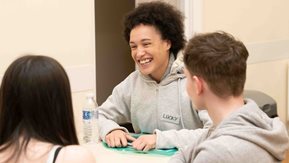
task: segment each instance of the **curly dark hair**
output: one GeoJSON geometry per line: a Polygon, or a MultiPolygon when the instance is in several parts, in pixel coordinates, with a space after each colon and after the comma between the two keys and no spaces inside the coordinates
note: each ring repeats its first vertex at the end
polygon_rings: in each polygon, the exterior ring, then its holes
{"type": "Polygon", "coordinates": [[[153,2],[141,3],[139,6],[127,14],[124,18],[124,36],[127,42],[131,41],[130,40],[130,33],[133,28],[141,24],[147,25],[151,25],[155,27],[161,33],[162,39],[171,40],[171,45],[170,52],[174,54],[175,57],[180,50],[184,48],[186,41],[184,37],[184,29],[183,20],[184,18],[182,13],[170,4],[158,1],[153,2]]]}

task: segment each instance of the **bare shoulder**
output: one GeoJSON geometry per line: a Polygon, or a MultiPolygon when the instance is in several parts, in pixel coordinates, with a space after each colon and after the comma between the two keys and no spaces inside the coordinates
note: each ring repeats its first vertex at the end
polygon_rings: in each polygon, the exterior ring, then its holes
{"type": "Polygon", "coordinates": [[[94,157],[92,153],[87,149],[81,146],[77,145],[69,145],[71,146],[67,146],[62,149],[62,150],[64,150],[59,153],[59,157],[63,157],[61,158],[63,159],[59,158],[59,160],[64,160],[63,161],[63,162],[76,163],[82,162],[89,163],[94,163],[96,162],[94,157]]]}

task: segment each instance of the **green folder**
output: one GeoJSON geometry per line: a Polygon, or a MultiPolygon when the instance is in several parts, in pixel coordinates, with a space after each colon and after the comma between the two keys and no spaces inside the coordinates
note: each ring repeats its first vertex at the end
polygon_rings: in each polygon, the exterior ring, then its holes
{"type": "MultiPolygon", "coordinates": [[[[154,149],[147,151],[141,151],[137,150],[130,146],[125,147],[121,147],[113,148],[109,147],[105,142],[102,142],[103,146],[107,148],[112,150],[117,151],[124,153],[128,153],[145,154],[156,155],[171,156],[175,154],[178,150],[176,148],[168,149],[154,149]]],[[[134,137],[137,138],[141,135],[144,135],[142,134],[130,134],[134,137]]]]}

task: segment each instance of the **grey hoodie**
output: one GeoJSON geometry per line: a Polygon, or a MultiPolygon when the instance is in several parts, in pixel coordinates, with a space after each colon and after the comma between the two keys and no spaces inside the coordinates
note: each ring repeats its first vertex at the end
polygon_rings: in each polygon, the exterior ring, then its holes
{"type": "Polygon", "coordinates": [[[215,129],[213,128],[208,129],[202,136],[197,139],[191,139],[191,145],[181,150],[171,158],[170,163],[183,162],[206,163],[214,162],[215,163],[264,163],[279,162],[284,159],[286,150],[289,148],[288,135],[285,127],[281,121],[277,118],[271,119],[261,110],[259,108],[255,102],[249,99],[246,99],[246,104],[237,111],[233,113],[219,124],[215,129]]]}
{"type": "MultiPolygon", "coordinates": [[[[157,132],[157,137],[158,143],[161,139],[166,142],[173,142],[175,141],[174,137],[170,137],[165,134],[158,134],[162,131],[173,129],[177,130],[184,129],[195,129],[202,128],[205,122],[209,124],[211,122],[207,113],[200,113],[204,116],[199,117],[198,113],[193,109],[189,98],[186,92],[186,80],[183,71],[183,67],[182,56],[175,60],[172,54],[170,56],[169,65],[163,78],[159,84],[148,76],[144,76],[137,70],[133,72],[123,81],[114,88],[112,93],[104,103],[99,108],[99,131],[101,139],[105,141],[105,136],[111,131],[115,129],[121,129],[127,132],[125,128],[119,126],[118,124],[129,122],[131,122],[136,133],[150,133],[157,132]],[[173,139],[170,141],[165,139],[173,139]],[[160,129],[157,131],[154,129],[160,129]]],[[[157,148],[174,147],[174,144],[161,143],[165,145],[159,146],[156,144],[157,148]]],[[[202,132],[199,130],[189,132],[192,134],[196,132],[197,134],[202,132]]]]}

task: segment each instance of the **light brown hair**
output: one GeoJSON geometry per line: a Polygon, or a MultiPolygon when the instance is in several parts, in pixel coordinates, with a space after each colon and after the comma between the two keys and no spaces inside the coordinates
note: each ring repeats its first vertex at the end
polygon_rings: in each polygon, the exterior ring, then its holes
{"type": "Polygon", "coordinates": [[[184,62],[186,67],[192,75],[200,76],[207,82],[209,87],[214,93],[220,97],[235,96],[241,95],[243,91],[246,78],[246,62],[249,54],[246,48],[242,42],[237,40],[231,35],[225,32],[219,32],[199,34],[190,39],[185,49],[184,54],[184,62]]]}

